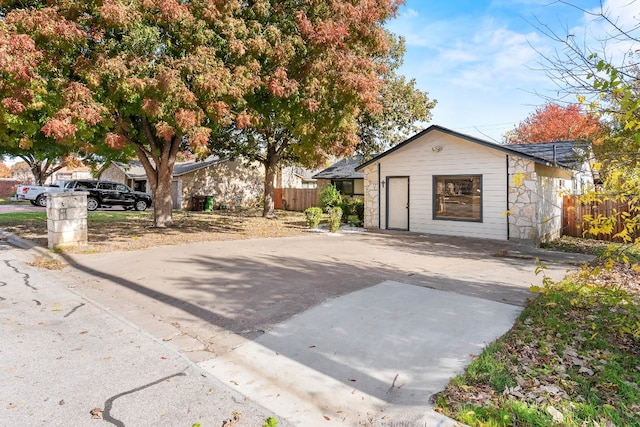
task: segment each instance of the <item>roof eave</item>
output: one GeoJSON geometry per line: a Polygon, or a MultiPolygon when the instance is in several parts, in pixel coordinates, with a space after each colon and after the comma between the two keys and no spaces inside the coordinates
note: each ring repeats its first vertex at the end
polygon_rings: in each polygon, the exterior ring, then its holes
{"type": "Polygon", "coordinates": [[[433,131],[439,131],[448,135],[456,137],[485,146],[490,148],[533,161],[546,166],[570,170],[574,169],[560,163],[549,162],[548,160],[513,150],[506,146],[496,144],[451,130],[438,125],[432,125],[422,131],[399,144],[373,158],[368,161],[357,166],[354,170],[359,171],[363,169],[367,166],[376,162],[382,158],[401,148],[419,138],[433,131]]]}

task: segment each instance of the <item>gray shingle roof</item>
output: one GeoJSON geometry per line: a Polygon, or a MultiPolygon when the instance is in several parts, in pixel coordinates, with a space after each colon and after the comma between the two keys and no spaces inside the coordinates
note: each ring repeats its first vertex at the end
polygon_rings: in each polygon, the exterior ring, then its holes
{"type": "MultiPolygon", "coordinates": [[[[180,176],[193,171],[204,168],[209,166],[227,161],[228,159],[215,156],[211,156],[202,161],[192,161],[176,163],[174,166],[173,176],[180,176]]],[[[113,162],[113,164],[119,168],[131,179],[146,179],[146,173],[140,161],[131,161],[127,163],[113,162]]]]}
{"type": "Polygon", "coordinates": [[[344,159],[334,164],[313,176],[314,179],[364,179],[364,173],[355,171],[355,169],[362,161],[364,157],[357,155],[352,157],[344,159]]]}
{"type": "Polygon", "coordinates": [[[586,148],[585,143],[574,141],[565,141],[560,143],[551,143],[511,145],[500,145],[448,129],[438,125],[432,125],[399,144],[367,161],[357,166],[357,170],[363,170],[366,166],[375,162],[412,142],[426,134],[437,131],[453,136],[487,147],[510,154],[520,156],[548,166],[572,169],[580,162],[579,155],[575,152],[574,148],[586,148]],[[555,152],[556,156],[554,161],[554,151],[553,144],[560,145],[562,147],[557,146],[555,152]],[[570,151],[574,154],[573,160],[570,157],[570,151]],[[525,152],[532,149],[533,153],[525,152]],[[569,150],[570,145],[574,147],[569,150]],[[528,148],[525,146],[533,146],[528,148]]]}
{"type": "Polygon", "coordinates": [[[586,148],[586,143],[578,141],[559,141],[557,142],[550,142],[523,144],[511,144],[507,146],[516,151],[545,160],[552,163],[556,163],[570,167],[580,163],[580,154],[575,150],[582,148],[586,148]]]}

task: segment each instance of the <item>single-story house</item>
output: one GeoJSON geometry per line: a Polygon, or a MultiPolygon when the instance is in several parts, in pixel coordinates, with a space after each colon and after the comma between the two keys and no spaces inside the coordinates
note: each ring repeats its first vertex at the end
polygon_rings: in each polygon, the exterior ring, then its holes
{"type": "Polygon", "coordinates": [[[317,187],[317,180],[312,177],[316,171],[298,166],[286,166],[279,168],[276,177],[275,188],[291,188],[314,189],[317,187]]]}
{"type": "Polygon", "coordinates": [[[317,180],[317,187],[320,192],[328,185],[334,185],[340,191],[341,195],[348,196],[364,197],[364,173],[355,170],[363,162],[363,156],[357,155],[351,157],[343,159],[333,164],[329,167],[314,175],[313,178],[317,180]]]}
{"type": "MultiPolygon", "coordinates": [[[[264,173],[261,167],[246,166],[242,162],[211,156],[202,161],[177,162],[174,166],[172,185],[173,209],[189,209],[193,207],[194,196],[213,196],[217,203],[223,204],[230,208],[244,206],[253,206],[257,204],[263,195],[264,183],[264,173]]],[[[124,183],[137,191],[152,192],[144,169],[139,161],[132,161],[128,163],[113,162],[101,173],[99,178],[124,183]]]]}
{"type": "Polygon", "coordinates": [[[584,169],[579,144],[573,141],[554,143],[517,145],[500,145],[456,132],[440,126],[433,125],[387,151],[357,166],[355,170],[364,173],[365,228],[404,230],[423,233],[505,240],[520,240],[537,244],[560,237],[562,230],[562,193],[579,192],[581,186],[589,185],[590,171],[584,169]]]}
{"type": "Polygon", "coordinates": [[[47,179],[46,184],[52,184],[58,181],[66,181],[74,179],[92,179],[92,172],[90,168],[83,165],[73,167],[63,167],[57,171],[47,179]]]}

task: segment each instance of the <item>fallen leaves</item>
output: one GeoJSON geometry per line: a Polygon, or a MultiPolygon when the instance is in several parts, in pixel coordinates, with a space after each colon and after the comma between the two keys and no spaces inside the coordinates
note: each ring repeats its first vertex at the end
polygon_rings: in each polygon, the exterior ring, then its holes
{"type": "Polygon", "coordinates": [[[222,427],[230,427],[238,423],[241,419],[241,413],[237,412],[233,412],[231,418],[225,419],[222,423],[222,427]]]}
{"type": "Polygon", "coordinates": [[[102,419],[103,408],[96,407],[90,410],[90,414],[92,415],[92,419],[102,419]]]}

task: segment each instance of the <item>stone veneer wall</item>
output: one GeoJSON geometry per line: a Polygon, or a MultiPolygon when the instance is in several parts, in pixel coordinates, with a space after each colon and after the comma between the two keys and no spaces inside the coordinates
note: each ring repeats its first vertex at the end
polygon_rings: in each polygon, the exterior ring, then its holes
{"type": "Polygon", "coordinates": [[[508,169],[509,238],[513,240],[520,240],[538,242],[538,221],[537,217],[538,191],[538,177],[535,168],[535,162],[518,157],[509,156],[508,169]]]}
{"type": "Polygon", "coordinates": [[[379,224],[378,209],[378,199],[379,195],[378,188],[378,175],[377,164],[368,165],[363,171],[364,173],[364,198],[365,202],[364,213],[364,227],[370,229],[377,229],[379,224]]]}
{"type": "Polygon", "coordinates": [[[260,166],[250,167],[238,162],[227,161],[180,176],[182,200],[182,209],[186,209],[191,207],[192,196],[213,196],[217,203],[223,203],[229,208],[256,206],[260,201],[264,192],[264,171],[260,166]]]}

